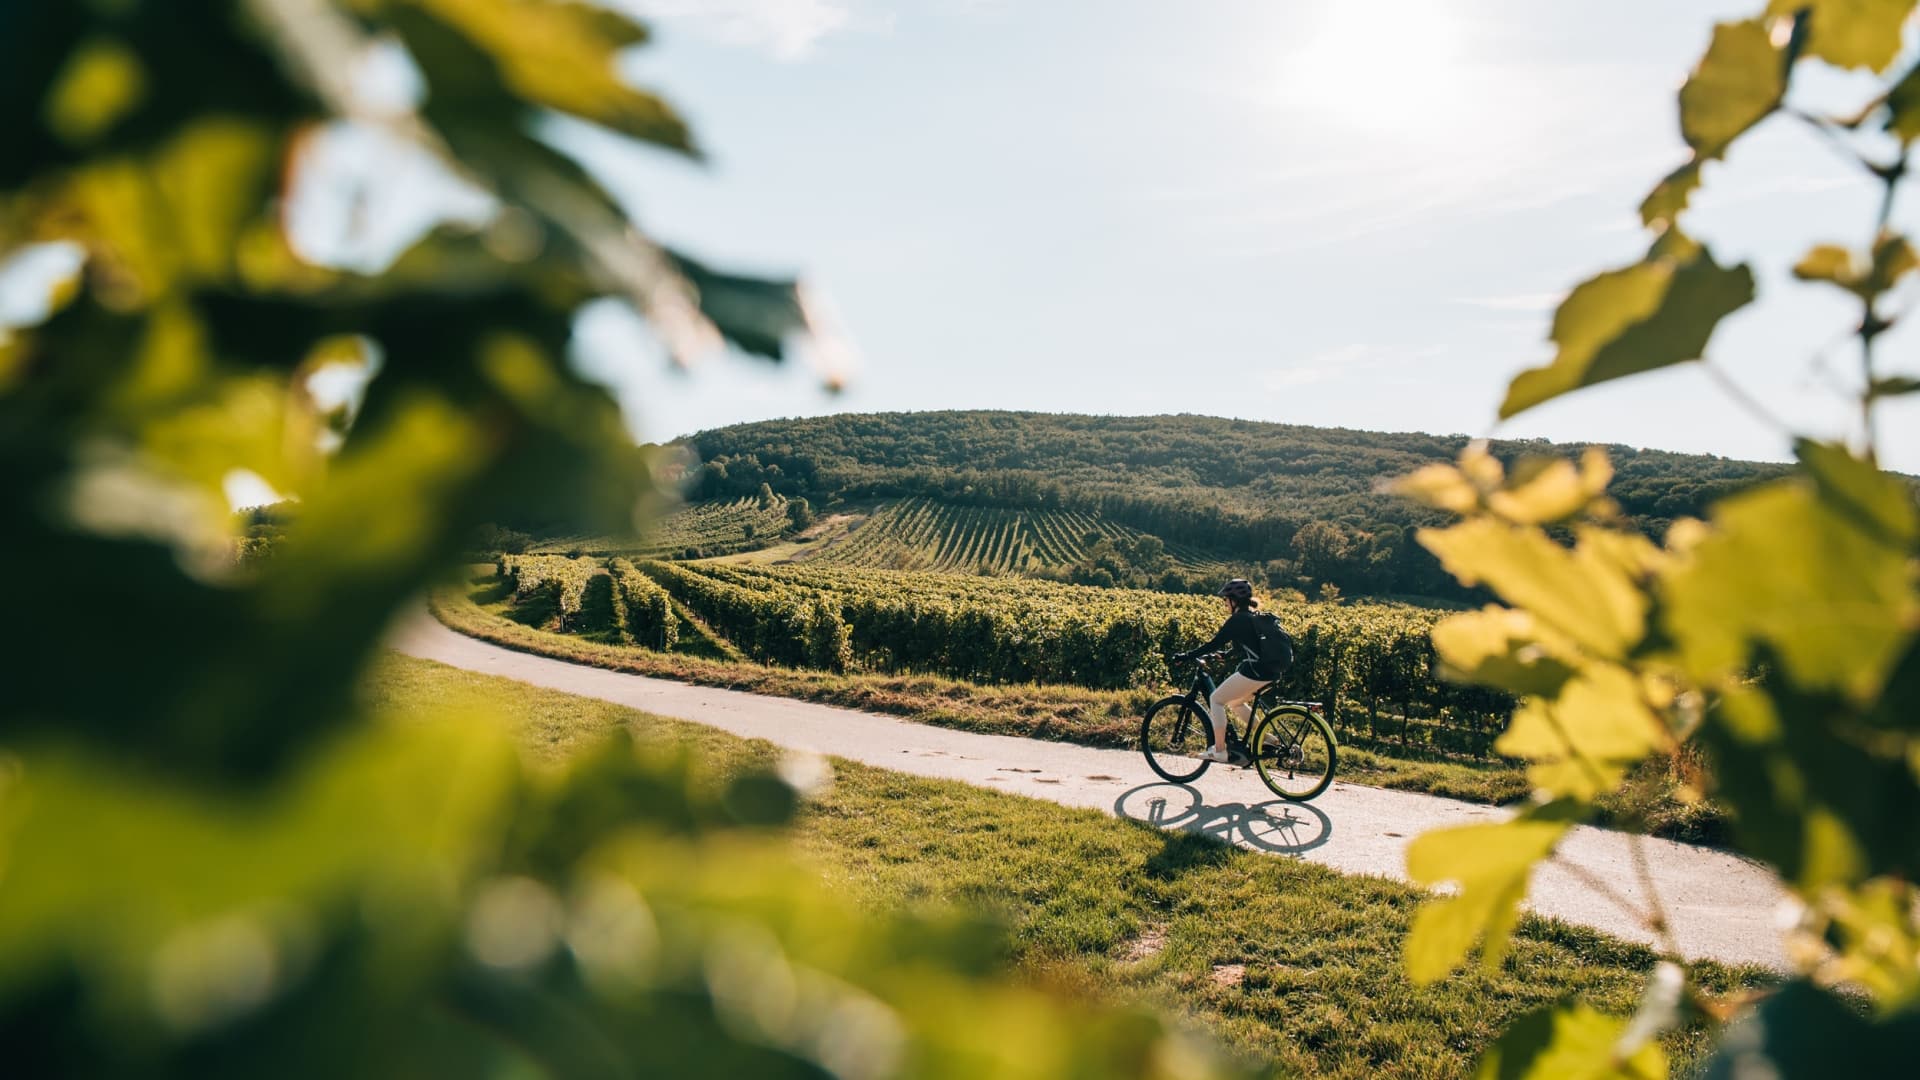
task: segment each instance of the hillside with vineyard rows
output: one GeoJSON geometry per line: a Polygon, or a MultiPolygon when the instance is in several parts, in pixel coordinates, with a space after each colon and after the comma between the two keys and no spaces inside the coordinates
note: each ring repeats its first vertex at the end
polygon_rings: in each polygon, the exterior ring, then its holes
{"type": "Polygon", "coordinates": [[[753,549],[774,541],[794,528],[795,506],[806,502],[779,496],[765,497],[747,496],[684,505],[649,522],[638,535],[553,533],[532,538],[526,546],[535,553],[652,558],[701,558],[753,549]]]}
{"type": "Polygon", "coordinates": [[[1222,562],[1194,548],[1168,548],[1156,538],[1101,517],[1073,510],[1013,509],[962,505],[915,498],[880,504],[843,537],[795,559],[820,565],[985,574],[1041,574],[1099,562],[1106,544],[1129,566],[1144,563],[1154,571],[1217,574],[1222,562]]]}
{"type": "MultiPolygon", "coordinates": [[[[1381,483],[1425,465],[1455,460],[1468,437],[1332,429],[1197,416],[1105,417],[998,410],[840,415],[742,424],[699,433],[672,444],[679,462],[667,472],[697,502],[742,499],[765,487],[778,496],[807,498],[816,511],[883,505],[897,521],[835,558],[860,565],[1021,572],[1080,563],[1085,555],[1049,550],[1038,514],[1072,514],[1095,523],[1070,541],[1096,530],[1109,537],[1151,535],[1187,567],[1251,568],[1269,586],[1317,594],[1327,584],[1347,594],[1470,598],[1411,537],[1419,526],[1441,524],[1446,515],[1379,491],[1381,483]],[[955,508],[992,509],[1005,516],[980,518],[979,538],[953,525],[955,508]],[[926,523],[928,502],[945,518],[926,523]],[[968,554],[976,539],[990,550],[968,554]]],[[[1783,473],[1785,466],[1609,445],[1616,475],[1609,491],[1632,526],[1656,538],[1677,518],[1700,515],[1712,501],[1783,473]]],[[[1495,441],[1490,450],[1503,462],[1539,455],[1577,456],[1584,447],[1533,441],[1495,441]]],[[[1114,583],[1157,586],[1151,575],[1135,574],[1114,583]]]]}

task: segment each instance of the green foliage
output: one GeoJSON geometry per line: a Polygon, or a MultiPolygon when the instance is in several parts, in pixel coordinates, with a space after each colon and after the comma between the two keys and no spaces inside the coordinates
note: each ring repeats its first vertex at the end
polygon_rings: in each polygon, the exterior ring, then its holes
{"type": "MultiPolygon", "coordinates": [[[[483,697],[440,700],[437,715],[372,716],[359,698],[363,670],[393,620],[444,575],[483,522],[564,521],[623,530],[651,482],[610,397],[564,362],[576,309],[603,296],[639,309],[681,362],[728,341],[776,359],[805,319],[794,284],[731,276],[659,247],[581,167],[538,138],[539,119],[559,113],[684,153],[694,144],[673,110],[620,77],[615,59],[646,36],[628,16],[574,0],[82,0],[0,7],[0,260],[33,243],[72,243],[85,266],[42,325],[10,329],[0,360],[0,504],[14,604],[35,614],[34,633],[11,637],[0,723],[0,1016],[9,1073],[31,1076],[980,1075],[1234,1075],[1152,1015],[1075,1001],[1007,981],[978,927],[856,911],[788,859],[778,834],[800,794],[765,766],[719,780],[678,748],[637,747],[620,736],[558,768],[529,763],[483,697]],[[350,118],[486,194],[495,211],[481,227],[437,227],[390,266],[355,273],[305,262],[282,226],[283,205],[312,167],[312,137],[350,118]],[[247,473],[296,505],[266,558],[242,571],[225,484],[247,473]],[[419,105],[359,101],[355,76],[378,43],[403,49],[421,77],[419,105]],[[362,403],[321,414],[309,379],[338,362],[372,375],[362,403]]],[[[519,588],[549,596],[562,620],[584,619],[589,589],[613,584],[582,559],[505,555],[519,588]]],[[[814,655],[845,646],[825,615],[815,616],[814,655]]],[[[658,592],[617,597],[657,621],[658,592]]]]}
{"type": "MultiPolygon", "coordinates": [[[[1802,978],[1746,1012],[1703,991],[1680,966],[1671,990],[1655,978],[1628,1042],[1619,1024],[1577,1006],[1523,1021],[1485,1059],[1484,1075],[1630,1075],[1665,1066],[1628,1055],[1675,1018],[1683,992],[1705,1014],[1733,1019],[1707,1076],[1871,1075],[1910,1071],[1903,1050],[1920,1018],[1920,756],[1920,514],[1911,482],[1875,464],[1875,403],[1914,379],[1877,371],[1876,340],[1894,323],[1884,298],[1916,265],[1910,241],[1891,229],[1887,209],[1907,172],[1904,146],[1891,161],[1847,135],[1883,107],[1898,132],[1910,71],[1848,125],[1800,114],[1861,164],[1863,176],[1884,190],[1865,255],[1836,244],[1817,247],[1793,268],[1799,279],[1846,292],[1859,306],[1859,447],[1796,438],[1794,475],[1718,500],[1701,519],[1677,521],[1658,546],[1627,530],[1600,483],[1558,482],[1547,500],[1535,488],[1557,464],[1507,468],[1473,447],[1452,467],[1428,468],[1400,483],[1402,493],[1466,519],[1419,537],[1462,581],[1485,584],[1503,603],[1438,625],[1433,642],[1448,671],[1522,696],[1498,749],[1526,760],[1538,807],[1509,823],[1428,834],[1409,848],[1409,871],[1426,882],[1457,881],[1460,892],[1423,908],[1406,947],[1407,971],[1420,980],[1445,973],[1482,937],[1488,957],[1497,957],[1528,874],[1570,822],[1586,819],[1645,762],[1661,760],[1728,808],[1736,848],[1776,868],[1803,908],[1788,945],[1802,978]],[[1842,989],[1871,997],[1868,1017],[1833,994],[1842,989]]],[[[1650,199],[1646,222],[1661,234],[1648,261],[1583,283],[1563,303],[1554,323],[1555,361],[1514,378],[1503,416],[1589,384],[1699,356],[1717,321],[1752,298],[1752,274],[1723,268],[1673,226],[1699,168],[1783,105],[1796,62],[1883,70],[1895,61],[1912,0],[1774,1],[1766,19],[1723,25],[1680,96],[1681,121],[1695,159],[1650,199]]],[[[1656,935],[1667,931],[1658,903],[1639,916],[1656,935]]]]}
{"type": "Polygon", "coordinates": [[[1805,11],[1809,17],[1808,39],[1803,53],[1842,68],[1866,68],[1883,72],[1899,55],[1903,30],[1915,7],[1915,0],[1769,0],[1767,15],[1788,17],[1805,11]]]}
{"type": "Polygon", "coordinates": [[[670,651],[678,644],[679,624],[668,593],[625,559],[613,559],[608,564],[624,616],[622,621],[631,642],[662,651],[670,651]]]}
{"type": "Polygon", "coordinates": [[[500,562],[504,575],[512,580],[516,598],[522,601],[536,595],[544,595],[550,600],[559,629],[566,630],[578,619],[590,580],[602,572],[597,564],[589,559],[534,555],[503,555],[500,562]]]}
{"type": "Polygon", "coordinates": [[[1657,1045],[1648,1042],[1626,1057],[1617,1050],[1627,1025],[1578,1003],[1536,1011],[1513,1024],[1482,1060],[1477,1076],[1483,1080],[1660,1080],[1668,1075],[1666,1056],[1657,1045]]]}
{"type": "MultiPolygon", "coordinates": [[[[1168,676],[1162,657],[1203,644],[1223,618],[1218,600],[1211,597],[1061,585],[1022,579],[816,567],[650,564],[648,570],[700,617],[762,661],[822,667],[807,657],[815,601],[848,628],[848,661],[876,671],[931,673],[986,683],[1053,683],[1112,689],[1161,685],[1168,676]]],[[[1278,603],[1273,607],[1296,639],[1296,660],[1286,679],[1289,695],[1330,702],[1335,720],[1352,726],[1356,707],[1391,703],[1405,718],[1415,715],[1456,728],[1467,752],[1485,753],[1489,719],[1506,714],[1511,698],[1452,686],[1433,677],[1428,640],[1435,613],[1403,606],[1278,603]]]]}
{"type": "Polygon", "coordinates": [[[1519,905],[1534,863],[1547,855],[1570,826],[1563,805],[1538,809],[1501,824],[1467,826],[1427,832],[1409,845],[1407,856],[1408,875],[1416,882],[1433,885],[1449,881],[1457,883],[1459,894],[1424,905],[1416,917],[1405,946],[1407,974],[1417,983],[1433,982],[1454,968],[1478,939],[1485,938],[1485,966],[1497,970],[1519,915],[1519,905]]]}

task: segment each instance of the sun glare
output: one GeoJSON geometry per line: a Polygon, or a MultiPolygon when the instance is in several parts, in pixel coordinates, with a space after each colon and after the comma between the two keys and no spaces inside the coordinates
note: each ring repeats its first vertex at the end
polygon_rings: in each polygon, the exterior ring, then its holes
{"type": "Polygon", "coordinates": [[[1458,125],[1468,101],[1461,22],[1451,5],[1435,0],[1322,0],[1306,8],[1292,24],[1279,56],[1278,104],[1307,108],[1333,122],[1391,139],[1413,139],[1458,125]]]}

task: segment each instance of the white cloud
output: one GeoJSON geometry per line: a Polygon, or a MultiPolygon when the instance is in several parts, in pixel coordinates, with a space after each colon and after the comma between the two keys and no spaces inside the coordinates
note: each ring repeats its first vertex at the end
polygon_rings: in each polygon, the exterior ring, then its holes
{"type": "Polygon", "coordinates": [[[729,45],[761,49],[782,60],[798,60],[807,57],[821,39],[852,27],[855,22],[852,8],[838,0],[628,0],[643,16],[650,19],[683,23],[692,33],[729,45]]]}

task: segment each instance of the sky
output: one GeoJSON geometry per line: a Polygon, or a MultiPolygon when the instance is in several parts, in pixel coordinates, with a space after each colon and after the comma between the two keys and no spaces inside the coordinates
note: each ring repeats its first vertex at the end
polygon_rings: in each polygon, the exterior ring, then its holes
{"type": "MultiPolygon", "coordinates": [[[[620,310],[594,310],[581,323],[582,364],[617,386],[638,434],[656,440],[742,420],[842,411],[995,408],[1116,414],[1191,412],[1325,426],[1617,443],[1763,460],[1785,457],[1789,440],[1692,367],[1617,382],[1495,422],[1508,379],[1549,358],[1551,308],[1572,284],[1645,252],[1634,208],[1655,181],[1683,159],[1674,95],[1718,20],[1756,13],[1760,0],[1194,0],[1184,3],[987,0],[623,0],[652,17],[657,40],[630,56],[628,76],[670,98],[691,121],[710,158],[699,166],[570,126],[556,138],[590,163],[654,235],[732,269],[799,274],[828,298],[859,359],[848,390],[830,396],[804,360],[780,370],[737,357],[676,373],[620,310]]],[[[1844,336],[1858,312],[1786,272],[1812,242],[1863,244],[1871,234],[1877,187],[1798,124],[1776,118],[1716,167],[1684,223],[1724,260],[1753,263],[1762,302],[1724,322],[1708,350],[1715,363],[1793,430],[1841,438],[1858,426],[1847,388],[1859,373],[1844,336]]],[[[1920,405],[1881,410],[1883,462],[1920,473],[1920,405]]],[[[1796,90],[1800,103],[1836,109],[1866,99],[1867,82],[1829,77],[1796,90]]],[[[1913,356],[1913,336],[1886,337],[1882,366],[1913,356]]]]}
{"type": "MultiPolygon", "coordinates": [[[[1682,225],[1726,262],[1752,263],[1761,301],[1721,323],[1707,354],[1760,407],[1756,416],[1694,364],[1607,384],[1496,422],[1511,376],[1552,357],[1547,335],[1556,302],[1581,279],[1640,259],[1649,241],[1634,211],[1647,189],[1683,159],[1675,94],[1718,20],[1754,15],[1763,0],[1101,0],[607,0],[646,15],[656,39],[622,59],[624,74],[677,104],[708,154],[701,164],[562,120],[543,129],[593,169],[650,233],[723,269],[802,276],[855,357],[844,392],[831,394],[807,352],[782,367],[729,355],[680,372],[624,305],[597,303],[579,319],[576,362],[617,391],[637,438],[656,441],[741,421],[842,411],[987,408],[1130,415],[1185,412],[1324,426],[1622,444],[1754,459],[1784,459],[1792,431],[1838,439],[1857,435],[1858,354],[1847,336],[1859,313],[1836,291],[1793,281],[1788,269],[1816,242],[1866,246],[1880,189],[1804,125],[1776,116],[1714,166],[1682,225]]],[[[492,204],[376,130],[346,126],[323,135],[290,200],[297,245],[324,262],[375,272],[439,216],[479,223],[492,204]]],[[[8,287],[71,269],[73,254],[42,251],[0,269],[0,323],[29,321],[46,289],[8,287]]],[[[1879,410],[1882,463],[1920,474],[1920,394],[1879,410]]],[[[1807,109],[1854,113],[1875,84],[1800,66],[1792,103],[1807,109]]],[[[404,108],[419,91],[418,73],[394,50],[365,65],[359,90],[382,107],[404,108]]],[[[1916,374],[1917,332],[1903,326],[1882,339],[1880,370],[1916,374]]],[[[1896,224],[1920,227],[1919,195],[1896,208],[1896,224]]],[[[1920,303],[1920,281],[1910,280],[1894,310],[1920,303]]]]}

